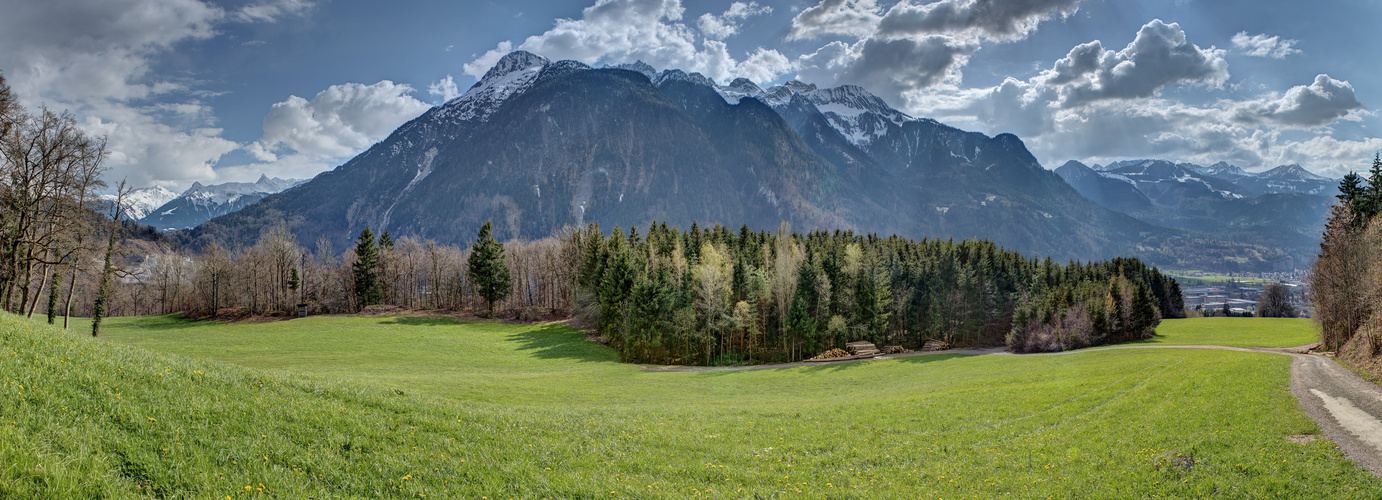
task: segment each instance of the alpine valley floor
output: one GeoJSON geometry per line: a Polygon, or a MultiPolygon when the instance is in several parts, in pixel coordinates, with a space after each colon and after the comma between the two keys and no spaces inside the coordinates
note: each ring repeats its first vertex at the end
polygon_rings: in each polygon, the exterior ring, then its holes
{"type": "MultiPolygon", "coordinates": [[[[1289,391],[1292,358],[1273,353],[1146,347],[1043,356],[932,355],[852,364],[751,371],[659,372],[619,363],[611,349],[585,341],[581,332],[555,324],[458,323],[446,318],[347,316],[232,324],[183,320],[170,316],[112,319],[104,340],[55,330],[6,314],[0,325],[0,497],[129,497],[694,498],[1036,498],[1220,497],[1241,498],[1382,498],[1382,481],[1350,460],[1328,439],[1300,439],[1322,433],[1289,391]]],[[[1262,346],[1289,342],[1272,336],[1308,336],[1309,322],[1294,327],[1258,329],[1262,346]]],[[[1167,343],[1208,333],[1166,321],[1167,343]]],[[[1226,332],[1254,327],[1255,318],[1207,325],[1226,332]]]]}

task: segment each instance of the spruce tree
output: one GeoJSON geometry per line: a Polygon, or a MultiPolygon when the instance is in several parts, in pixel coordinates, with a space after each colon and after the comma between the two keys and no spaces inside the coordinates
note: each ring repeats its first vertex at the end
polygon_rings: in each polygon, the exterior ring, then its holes
{"type": "Polygon", "coordinates": [[[379,251],[372,230],[367,226],[359,235],[355,251],[357,260],[352,267],[354,290],[360,307],[378,303],[382,300],[382,288],[379,278],[379,251]]]}
{"type": "Polygon", "coordinates": [[[468,260],[470,278],[475,285],[477,291],[487,304],[489,317],[494,317],[494,303],[507,297],[511,291],[512,280],[510,271],[506,264],[503,246],[492,237],[492,223],[487,221],[481,228],[468,260]]]}

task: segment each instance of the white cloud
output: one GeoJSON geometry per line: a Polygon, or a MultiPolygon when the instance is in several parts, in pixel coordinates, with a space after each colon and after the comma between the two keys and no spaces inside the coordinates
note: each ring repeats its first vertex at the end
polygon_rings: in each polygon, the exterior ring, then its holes
{"type": "Polygon", "coordinates": [[[372,85],[353,83],[334,85],[320,92],[310,100],[294,96],[273,105],[264,120],[264,135],[250,150],[259,160],[276,161],[280,152],[323,158],[341,158],[356,154],[384,137],[407,121],[427,110],[430,106],[412,97],[413,88],[385,80],[372,85]]]}
{"type": "Polygon", "coordinates": [[[1249,35],[1244,31],[1234,35],[1231,40],[1234,48],[1244,55],[1260,57],[1267,57],[1277,59],[1282,59],[1289,55],[1297,54],[1302,51],[1293,47],[1298,41],[1293,39],[1283,39],[1278,36],[1268,36],[1264,34],[1249,35]]]}
{"type": "Polygon", "coordinates": [[[1080,45],[1071,50],[1066,57],[1056,62],[1053,68],[1045,74],[1041,84],[1058,86],[1064,106],[1075,106],[1106,99],[1128,99],[1149,97],[1172,83],[1200,83],[1212,86],[1221,85],[1229,76],[1224,50],[1212,48],[1203,49],[1189,42],[1183,30],[1176,23],[1166,24],[1157,18],[1143,26],[1132,43],[1120,51],[1105,50],[1098,41],[1080,45]]]}
{"type": "Polygon", "coordinates": [[[791,71],[794,67],[791,60],[776,50],[759,47],[742,62],[738,64],[736,72],[739,77],[747,78],[755,82],[770,82],[778,77],[791,71]]]}
{"type": "Polygon", "coordinates": [[[963,44],[949,37],[932,35],[923,37],[888,40],[867,38],[852,44],[837,41],[826,45],[811,54],[804,55],[797,59],[798,79],[826,86],[849,84],[858,85],[887,100],[902,105],[916,92],[942,82],[958,83],[960,69],[978,46],[971,44],[963,44]]]}
{"type": "Polygon", "coordinates": [[[429,85],[428,90],[429,94],[441,97],[441,102],[446,102],[458,97],[462,94],[452,76],[448,74],[444,79],[429,85]]]}
{"type": "Polygon", "coordinates": [[[879,22],[876,35],[889,38],[908,37],[943,34],[974,39],[982,38],[1003,41],[1008,41],[1026,38],[1041,22],[1057,17],[1064,18],[1074,14],[1083,0],[1034,0],[1018,1],[996,0],[944,0],[918,5],[908,0],[904,0],[891,7],[879,22]]]}
{"type": "Polygon", "coordinates": [[[463,65],[463,71],[477,80],[481,79],[489,69],[495,65],[503,56],[509,53],[513,50],[513,42],[505,40],[498,43],[495,49],[491,49],[470,62],[463,65]]]}
{"type": "Polygon", "coordinates": [[[228,22],[268,22],[304,12],[312,3],[298,0],[263,1],[232,12],[200,0],[61,0],[7,3],[0,18],[0,68],[4,68],[7,81],[25,106],[41,105],[74,112],[84,132],[107,138],[109,179],[127,178],[135,185],[157,185],[178,189],[195,180],[215,180],[219,175],[213,168],[223,155],[241,146],[222,137],[222,131],[214,125],[214,112],[199,101],[195,81],[162,77],[150,73],[157,58],[183,43],[206,40],[217,35],[217,26],[228,22]]]}
{"type": "MultiPolygon", "coordinates": [[[[110,146],[106,164],[110,169],[107,178],[112,179],[128,179],[133,186],[159,185],[179,190],[193,181],[215,179],[218,175],[211,169],[221,156],[238,148],[239,144],[221,137],[221,130],[210,127],[174,127],[157,120],[158,110],[115,105],[87,113],[81,125],[86,132],[107,138],[110,146]]],[[[180,115],[202,116],[211,112],[191,104],[184,104],[177,107],[180,115]]]]}
{"type": "Polygon", "coordinates": [[[1229,105],[1233,120],[1250,125],[1268,123],[1286,127],[1307,128],[1325,126],[1364,107],[1357,99],[1352,85],[1345,81],[1336,80],[1324,74],[1319,74],[1311,85],[1295,86],[1280,96],[1250,100],[1229,105]]]}
{"type": "Polygon", "coordinates": [[[1326,127],[1364,112],[1350,83],[1319,74],[1311,84],[1295,86],[1283,93],[1238,100],[1219,99],[1200,106],[1158,97],[1158,92],[1170,85],[1185,84],[1216,88],[1229,78],[1223,50],[1202,48],[1190,43],[1177,25],[1153,20],[1140,29],[1134,41],[1120,51],[1106,50],[1099,41],[1078,45],[1049,69],[1026,81],[1010,78],[993,88],[963,89],[947,83],[931,89],[922,100],[911,102],[911,111],[991,133],[1017,132],[1042,162],[1053,166],[1070,159],[1104,163],[1121,159],[1159,157],[1210,164],[1223,160],[1248,168],[1267,168],[1286,163],[1300,163],[1314,170],[1336,176],[1382,145],[1380,139],[1340,140],[1329,136],[1326,127]]]}
{"type": "Polygon", "coordinates": [[[737,34],[740,28],[740,21],[753,16],[771,13],[773,8],[766,6],[761,6],[756,2],[734,2],[725,12],[718,16],[710,13],[704,14],[697,19],[697,26],[705,37],[711,39],[721,40],[737,34]]]}
{"type": "Polygon", "coordinates": [[[787,40],[811,39],[828,35],[844,35],[858,38],[866,36],[874,31],[882,18],[883,9],[877,5],[876,0],[822,0],[819,4],[802,10],[793,18],[791,30],[787,36],[787,40]]]}
{"type": "Polygon", "coordinates": [[[309,0],[269,0],[259,2],[243,7],[233,14],[233,18],[242,22],[274,22],[284,17],[302,14],[315,4],[309,0]]]}
{"type": "MultiPolygon", "coordinates": [[[[763,81],[771,80],[790,70],[789,66],[775,63],[772,55],[754,51],[745,67],[730,54],[725,43],[717,39],[698,36],[699,30],[681,22],[685,10],[679,0],[598,0],[595,4],[584,9],[580,19],[558,19],[553,28],[541,34],[528,37],[520,45],[504,42],[464,66],[465,72],[478,79],[504,55],[515,49],[526,50],[555,60],[570,59],[593,65],[642,61],[658,68],[674,68],[700,73],[714,80],[723,81],[744,74],[752,74],[763,81]]],[[[750,2],[741,7],[733,6],[722,16],[740,20],[764,9],[750,2]]]]}

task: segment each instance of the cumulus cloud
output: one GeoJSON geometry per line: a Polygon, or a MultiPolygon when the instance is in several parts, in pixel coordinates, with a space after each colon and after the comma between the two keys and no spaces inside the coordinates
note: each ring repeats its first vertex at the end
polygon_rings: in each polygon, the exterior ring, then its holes
{"type": "Polygon", "coordinates": [[[429,95],[439,96],[442,102],[446,102],[458,97],[462,94],[452,76],[448,74],[444,79],[429,85],[428,89],[429,95]]]}
{"type": "MultiPolygon", "coordinates": [[[[621,63],[641,60],[655,67],[682,69],[691,72],[698,72],[720,82],[740,75],[740,71],[751,73],[764,81],[774,79],[791,67],[775,63],[777,57],[757,51],[749,56],[751,60],[746,67],[730,54],[725,43],[715,38],[698,36],[699,30],[681,22],[685,10],[679,0],[598,0],[595,4],[584,9],[580,19],[558,19],[553,28],[541,34],[528,37],[520,45],[504,42],[464,66],[465,72],[478,79],[504,55],[515,49],[526,50],[555,60],[570,59],[593,65],[604,63],[621,63]]],[[[720,17],[740,20],[766,9],[751,2],[739,7],[733,6],[720,17]]]]}
{"type": "Polygon", "coordinates": [[[1236,50],[1244,55],[1260,57],[1267,57],[1281,60],[1287,56],[1300,53],[1301,51],[1292,47],[1299,41],[1292,39],[1283,39],[1278,36],[1268,36],[1264,34],[1248,35],[1246,31],[1235,34],[1230,41],[1236,50]]]}
{"type": "Polygon", "coordinates": [[[992,0],[942,0],[930,3],[917,5],[908,0],[903,0],[891,8],[879,21],[877,29],[879,37],[900,37],[945,34],[970,38],[983,38],[993,40],[1008,41],[1026,38],[1041,22],[1057,17],[1064,18],[1074,14],[1083,0],[1038,0],[1018,1],[992,0]]]}
{"type": "Polygon", "coordinates": [[[776,50],[759,47],[742,62],[738,64],[735,72],[740,77],[744,77],[756,82],[769,82],[790,71],[794,68],[792,61],[786,56],[776,50]]]}
{"type": "Polygon", "coordinates": [[[279,152],[287,150],[293,153],[325,158],[339,158],[355,154],[384,137],[405,122],[427,110],[430,106],[412,97],[413,90],[410,86],[385,80],[372,85],[353,83],[334,85],[318,93],[310,100],[294,96],[273,105],[264,119],[264,136],[248,150],[260,161],[277,161],[279,152]]]}
{"type": "Polygon", "coordinates": [[[741,2],[733,2],[729,8],[719,16],[709,13],[705,13],[697,19],[697,26],[706,38],[721,40],[737,34],[740,28],[740,22],[749,17],[771,13],[772,9],[768,6],[761,6],[756,2],[751,1],[747,3],[741,2]]]}
{"type": "Polygon", "coordinates": [[[1327,136],[1324,127],[1358,115],[1363,109],[1350,83],[1319,74],[1308,85],[1297,85],[1284,92],[1237,100],[1222,99],[1197,106],[1157,96],[1161,90],[1175,83],[1217,87],[1229,78],[1223,50],[1194,46],[1177,25],[1153,21],[1142,27],[1132,43],[1120,51],[1107,50],[1097,41],[1076,46],[1047,70],[1028,80],[1010,78],[991,88],[966,89],[944,84],[928,93],[923,104],[930,116],[993,133],[1008,132],[1018,133],[1044,163],[1057,164],[1071,158],[1089,162],[1103,162],[1142,157],[1162,157],[1209,164],[1224,160],[1247,168],[1264,168],[1289,163],[1301,163],[1321,172],[1338,175],[1351,163],[1382,146],[1382,139],[1340,140],[1327,136]]]}
{"type": "MultiPolygon", "coordinates": [[[[160,111],[167,111],[167,106],[160,110],[111,105],[105,109],[90,111],[80,123],[83,129],[90,134],[106,137],[110,146],[106,164],[110,169],[109,177],[113,179],[128,179],[133,186],[159,185],[177,190],[193,181],[215,179],[217,175],[212,168],[221,156],[240,147],[238,143],[222,138],[220,129],[212,127],[175,127],[156,119],[160,111]]],[[[195,118],[207,115],[211,111],[194,104],[183,104],[172,109],[179,116],[195,118]]]]}
{"type": "Polygon", "coordinates": [[[1098,41],[1080,45],[1071,50],[1066,57],[1059,60],[1043,79],[1042,84],[1059,86],[1063,106],[1074,106],[1105,99],[1128,99],[1149,97],[1170,84],[1183,82],[1200,83],[1215,86],[1222,84],[1229,76],[1224,51],[1216,48],[1203,49],[1188,41],[1184,32],[1177,23],[1167,24],[1157,18],[1143,26],[1132,43],[1120,51],[1105,50],[1098,41]]]}
{"type": "Polygon", "coordinates": [[[1363,105],[1357,100],[1352,85],[1346,81],[1336,80],[1325,74],[1319,74],[1310,85],[1295,86],[1279,97],[1271,97],[1230,104],[1232,118],[1237,122],[1253,125],[1268,123],[1286,127],[1305,128],[1324,126],[1348,115],[1352,112],[1362,109],[1363,105]]]}
{"type": "Polygon", "coordinates": [[[876,0],[824,0],[817,5],[804,9],[793,18],[791,30],[787,36],[788,40],[810,39],[832,34],[856,37],[863,37],[873,32],[882,18],[883,9],[877,5],[876,0]]]}
{"type": "Polygon", "coordinates": [[[835,39],[811,53],[797,57],[798,79],[821,85],[857,84],[864,87],[896,106],[915,112],[938,97],[928,90],[940,85],[957,87],[963,76],[962,71],[971,57],[986,41],[1009,42],[1026,38],[1044,21],[1067,17],[1076,13],[1083,0],[1035,0],[1016,2],[992,0],[942,0],[923,4],[910,0],[903,0],[885,10],[872,0],[824,0],[800,12],[794,19],[789,39],[812,38],[827,35],[842,35],[858,37],[853,43],[835,39]]]}

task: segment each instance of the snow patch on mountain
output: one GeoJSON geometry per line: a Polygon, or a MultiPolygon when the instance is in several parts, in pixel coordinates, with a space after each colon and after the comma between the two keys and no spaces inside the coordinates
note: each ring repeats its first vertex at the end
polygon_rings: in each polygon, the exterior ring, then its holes
{"type": "Polygon", "coordinates": [[[917,119],[891,107],[884,101],[861,87],[850,85],[821,89],[812,84],[794,81],[764,89],[743,77],[723,86],[712,85],[729,104],[738,104],[742,99],[750,97],[757,99],[780,111],[790,103],[794,97],[799,97],[814,106],[826,118],[828,123],[855,146],[864,147],[886,134],[891,129],[917,119]]]}
{"type": "Polygon", "coordinates": [[[509,98],[530,88],[542,70],[550,65],[550,59],[524,51],[515,51],[506,55],[475,84],[463,94],[444,104],[436,115],[438,119],[455,122],[472,120],[485,121],[509,98]]]}
{"type": "Polygon", "coordinates": [[[177,199],[186,199],[194,205],[206,207],[213,207],[231,204],[247,195],[264,195],[278,193],[307,181],[306,180],[292,179],[270,178],[266,175],[262,175],[255,183],[234,182],[212,185],[202,185],[197,181],[177,199]]]}
{"type": "MultiPolygon", "coordinates": [[[[178,194],[161,186],[134,188],[124,197],[124,212],[126,217],[133,220],[142,219],[155,210],[178,196],[178,194]]],[[[115,194],[99,195],[100,199],[112,204],[117,198],[115,194]]]]}

